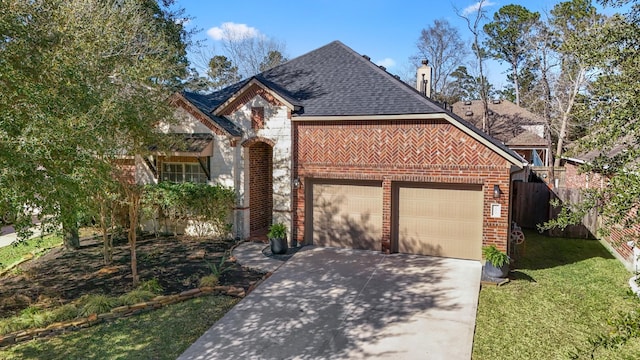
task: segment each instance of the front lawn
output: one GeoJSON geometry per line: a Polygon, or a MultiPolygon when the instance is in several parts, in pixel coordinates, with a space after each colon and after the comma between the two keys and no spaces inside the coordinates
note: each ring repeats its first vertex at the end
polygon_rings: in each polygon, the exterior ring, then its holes
{"type": "MultiPolygon", "coordinates": [[[[549,238],[533,232],[526,232],[526,251],[516,264],[517,270],[511,274],[511,282],[501,287],[483,286],[480,295],[472,359],[556,359],[571,358],[572,353],[589,350],[589,340],[601,335],[608,335],[611,329],[607,320],[619,318],[620,314],[628,314],[639,307],[640,303],[635,296],[630,294],[627,282],[631,274],[598,241],[592,240],[549,238]]],[[[640,338],[634,338],[620,348],[596,350],[596,359],[637,359],[640,353],[640,338]]],[[[584,357],[591,353],[580,353],[584,357]]]]}
{"type": "Polygon", "coordinates": [[[11,244],[4,247],[0,247],[0,271],[5,268],[22,259],[25,255],[41,253],[51,248],[59,246],[62,244],[62,240],[59,236],[53,235],[47,235],[43,237],[37,237],[15,244],[11,244]]]}
{"type": "Polygon", "coordinates": [[[47,339],[40,339],[17,345],[0,351],[0,359],[12,360],[16,359],[59,359],[63,360],[84,359],[114,359],[175,359],[212,325],[238,302],[237,298],[219,295],[211,295],[194,299],[140,315],[122,319],[64,335],[47,339]]]}

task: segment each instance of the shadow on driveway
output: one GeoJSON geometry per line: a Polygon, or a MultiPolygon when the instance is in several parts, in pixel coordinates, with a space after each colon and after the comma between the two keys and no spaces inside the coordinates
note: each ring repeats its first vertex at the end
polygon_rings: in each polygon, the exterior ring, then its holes
{"type": "Polygon", "coordinates": [[[344,358],[389,358],[470,359],[471,353],[482,265],[475,261],[397,254],[387,255],[377,252],[330,248],[305,247],[253,292],[239,303],[189,348],[179,359],[225,359],[234,358],[257,359],[292,358],[311,359],[344,358]]]}

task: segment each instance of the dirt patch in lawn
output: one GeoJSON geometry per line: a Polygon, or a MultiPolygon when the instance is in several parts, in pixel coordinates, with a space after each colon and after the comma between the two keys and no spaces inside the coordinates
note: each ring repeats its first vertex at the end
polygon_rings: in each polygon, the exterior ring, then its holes
{"type": "MultiPolygon", "coordinates": [[[[82,242],[79,251],[67,251],[62,248],[53,249],[44,256],[26,262],[10,273],[0,277],[0,318],[14,315],[30,305],[46,308],[70,302],[86,294],[105,294],[111,296],[118,296],[133,289],[130,265],[130,252],[126,240],[122,239],[114,244],[113,263],[105,267],[102,254],[103,248],[100,240],[87,240],[82,242]]],[[[210,263],[219,267],[222,258],[235,243],[231,240],[201,240],[176,237],[156,237],[148,236],[139,239],[137,247],[138,271],[141,281],[157,279],[164,290],[164,294],[173,294],[197,287],[200,278],[211,274],[210,263]]],[[[220,284],[241,287],[247,290],[251,284],[260,279],[262,274],[242,268],[238,264],[227,259],[221,267],[229,269],[220,276],[220,284]]]]}

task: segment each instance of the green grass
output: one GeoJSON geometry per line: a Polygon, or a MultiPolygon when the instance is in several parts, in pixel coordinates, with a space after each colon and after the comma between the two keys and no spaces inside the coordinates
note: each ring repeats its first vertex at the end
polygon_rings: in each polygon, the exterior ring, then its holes
{"type": "Polygon", "coordinates": [[[9,266],[22,258],[23,256],[31,253],[35,253],[59,246],[63,243],[60,237],[53,235],[47,235],[42,238],[38,237],[24,241],[16,245],[13,244],[0,248],[0,270],[9,266]]]}
{"type": "Polygon", "coordinates": [[[175,359],[216,321],[237,303],[238,299],[226,296],[212,296],[201,297],[136,316],[122,319],[109,323],[103,324],[84,330],[47,339],[40,339],[11,347],[0,351],[0,359],[62,359],[66,360],[79,359],[175,359]]]}
{"type": "MultiPolygon", "coordinates": [[[[611,330],[607,322],[639,307],[640,303],[635,295],[631,295],[627,282],[631,275],[598,241],[573,239],[549,238],[533,232],[526,232],[526,250],[523,257],[517,262],[516,279],[502,287],[484,286],[480,294],[472,359],[568,359],[572,353],[589,349],[589,340],[596,336],[608,334],[611,330]]],[[[621,348],[597,351],[597,359],[636,359],[640,351],[640,339],[634,338],[621,348]]]]}

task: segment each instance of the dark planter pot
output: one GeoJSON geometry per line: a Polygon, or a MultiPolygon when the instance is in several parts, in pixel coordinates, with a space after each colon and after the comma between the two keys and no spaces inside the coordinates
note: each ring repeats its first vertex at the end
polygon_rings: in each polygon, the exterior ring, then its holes
{"type": "Polygon", "coordinates": [[[270,243],[271,251],[274,254],[286,254],[288,246],[287,239],[285,238],[271,238],[269,239],[270,243]]]}
{"type": "Polygon", "coordinates": [[[487,277],[494,278],[506,278],[508,274],[509,270],[509,262],[505,263],[501,268],[496,267],[491,263],[487,261],[485,264],[484,269],[484,273],[487,277]]]}

